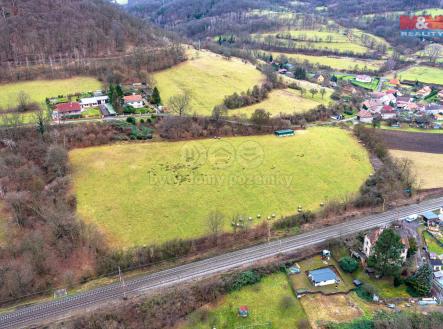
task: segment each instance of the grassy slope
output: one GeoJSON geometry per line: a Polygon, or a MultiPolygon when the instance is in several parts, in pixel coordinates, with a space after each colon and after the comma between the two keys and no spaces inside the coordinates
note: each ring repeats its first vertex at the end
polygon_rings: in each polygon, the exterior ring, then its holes
{"type": "Polygon", "coordinates": [[[399,72],[398,75],[402,80],[410,80],[414,81],[417,80],[424,83],[430,83],[443,84],[443,69],[423,66],[413,66],[404,71],[399,72]]]}
{"type": "Polygon", "coordinates": [[[225,213],[225,229],[229,229],[231,217],[236,214],[251,216],[258,214],[265,216],[275,213],[279,216],[293,213],[299,204],[306,209],[316,209],[321,201],[343,197],[357,190],[371,171],[366,151],[345,131],[335,128],[313,128],[288,138],[279,138],[272,136],[245,137],[201,140],[190,145],[197,143],[205,150],[213,150],[230,144],[237,149],[245,141],[254,140],[263,150],[264,162],[256,168],[246,168],[237,162],[225,169],[217,169],[207,162],[194,166],[185,164],[180,152],[187,142],[164,142],[128,145],[117,145],[73,150],[70,155],[74,171],[74,184],[77,192],[79,211],[82,216],[98,224],[119,242],[126,245],[146,244],[165,241],[175,238],[189,238],[205,234],[207,230],[206,218],[209,212],[216,209],[225,213]],[[172,179],[176,175],[184,179],[184,183],[164,182],[159,184],[158,179],[172,179]]]}
{"type": "Polygon", "coordinates": [[[93,91],[101,88],[102,86],[98,80],[88,77],[74,77],[76,78],[53,80],[39,80],[4,84],[0,85],[0,107],[7,107],[9,106],[13,107],[17,105],[17,96],[20,91],[24,91],[30,95],[32,101],[40,103],[45,101],[46,97],[53,97],[58,95],[88,91],[93,91]]]}
{"type": "Polygon", "coordinates": [[[396,158],[405,158],[411,160],[413,163],[417,178],[420,184],[420,188],[434,188],[443,187],[443,154],[426,153],[418,152],[414,152],[398,150],[392,150],[390,151],[396,158]]]}
{"type": "Polygon", "coordinates": [[[317,56],[307,55],[301,54],[297,54],[281,53],[273,52],[273,56],[276,57],[280,55],[284,55],[291,58],[301,61],[307,61],[314,65],[326,65],[338,70],[344,70],[353,69],[357,64],[360,69],[366,66],[368,70],[376,70],[382,65],[383,61],[379,60],[365,60],[357,59],[346,57],[339,57],[317,56]]]}
{"type": "MultiPolygon", "coordinates": [[[[238,109],[228,111],[229,115],[245,115],[249,117],[256,109],[264,109],[269,112],[274,116],[283,113],[304,112],[313,108],[321,104],[328,104],[330,100],[330,95],[333,93],[328,88],[323,100],[319,92],[312,98],[308,90],[302,98],[298,90],[290,89],[280,89],[278,90],[273,90],[269,95],[267,99],[259,103],[238,109]]],[[[316,86],[317,91],[322,87],[316,86]]]]}
{"type": "Polygon", "coordinates": [[[246,287],[240,290],[227,295],[222,300],[217,306],[210,307],[208,321],[198,321],[196,314],[191,315],[189,321],[179,328],[203,329],[210,328],[214,321],[215,327],[220,328],[243,328],[243,327],[271,322],[273,328],[296,328],[297,324],[300,319],[306,319],[306,315],[298,300],[293,296],[286,278],[285,274],[275,274],[264,278],[260,283],[253,286],[246,287]],[[238,307],[244,305],[248,305],[250,314],[247,318],[240,318],[238,315],[238,307]],[[290,297],[293,301],[293,305],[285,309],[279,305],[283,297],[290,297]]]}
{"type": "Polygon", "coordinates": [[[244,63],[238,59],[227,60],[217,55],[207,52],[196,52],[194,58],[169,69],[153,74],[159,88],[163,102],[167,105],[168,101],[170,97],[187,91],[191,94],[191,102],[192,112],[206,115],[210,114],[214,106],[222,103],[224,96],[229,95],[235,92],[241,92],[246,90],[263,81],[264,77],[253,65],[244,63]]]}

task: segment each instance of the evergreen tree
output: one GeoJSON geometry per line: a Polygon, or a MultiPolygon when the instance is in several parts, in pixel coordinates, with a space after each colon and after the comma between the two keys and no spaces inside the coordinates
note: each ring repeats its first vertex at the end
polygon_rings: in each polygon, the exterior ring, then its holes
{"type": "Polygon", "coordinates": [[[394,276],[398,274],[401,268],[402,262],[401,254],[405,246],[402,244],[400,236],[392,229],[385,229],[380,236],[375,244],[374,249],[373,255],[370,256],[368,263],[369,266],[373,267],[382,275],[394,276]]]}
{"type": "Polygon", "coordinates": [[[161,99],[159,91],[157,87],[154,87],[153,92],[151,97],[152,103],[157,105],[161,104],[161,99]]]}
{"type": "Polygon", "coordinates": [[[408,286],[419,296],[426,296],[430,295],[432,285],[432,281],[433,273],[431,266],[426,263],[420,267],[414,275],[410,277],[407,281],[408,286]]]}

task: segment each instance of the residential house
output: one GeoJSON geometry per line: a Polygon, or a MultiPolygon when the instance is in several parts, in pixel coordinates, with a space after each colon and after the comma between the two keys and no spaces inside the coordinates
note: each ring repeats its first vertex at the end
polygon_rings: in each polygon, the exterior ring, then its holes
{"type": "Polygon", "coordinates": [[[373,115],[368,111],[366,110],[362,110],[357,113],[357,120],[358,120],[363,123],[372,123],[373,119],[373,115]]]}
{"type": "Polygon", "coordinates": [[[441,90],[440,90],[438,94],[437,94],[441,101],[442,99],[443,101],[443,89],[441,90]]]}
{"type": "Polygon", "coordinates": [[[424,86],[423,88],[417,91],[416,95],[421,98],[423,98],[427,96],[432,92],[432,88],[428,86],[424,86]]]}
{"type": "Polygon", "coordinates": [[[105,95],[101,96],[97,96],[84,98],[80,99],[80,104],[82,109],[84,109],[92,107],[97,107],[102,104],[105,104],[109,102],[109,97],[105,95]]]}
{"type": "Polygon", "coordinates": [[[369,111],[373,113],[376,112],[380,112],[381,108],[382,108],[383,104],[381,100],[376,98],[377,99],[372,98],[368,100],[367,100],[362,103],[362,108],[369,111]]]}
{"type": "Polygon", "coordinates": [[[357,75],[356,77],[356,81],[364,83],[369,83],[373,80],[372,79],[370,76],[366,75],[357,75]]]}
{"type": "Polygon", "coordinates": [[[389,79],[389,84],[394,85],[400,85],[400,81],[397,79],[391,79],[390,81],[389,79]]]}
{"type": "Polygon", "coordinates": [[[399,92],[397,90],[393,89],[389,89],[384,92],[387,94],[394,94],[392,95],[397,96],[399,92]]]}
{"type": "Polygon", "coordinates": [[[325,79],[323,75],[318,73],[313,76],[315,77],[313,77],[318,84],[323,84],[323,83],[325,79]]]}
{"type": "Polygon", "coordinates": [[[396,104],[397,108],[402,109],[407,109],[409,104],[413,102],[413,99],[409,96],[398,96],[396,99],[396,104]]]}
{"type": "Polygon", "coordinates": [[[381,110],[380,114],[381,114],[382,119],[386,120],[395,118],[396,116],[396,112],[392,106],[388,105],[384,105],[381,110]]]}
{"type": "Polygon", "coordinates": [[[54,120],[61,119],[67,116],[74,115],[80,115],[82,109],[80,103],[76,102],[72,102],[68,103],[60,103],[56,105],[54,110],[53,111],[52,116],[54,120]]]}
{"type": "Polygon", "coordinates": [[[308,271],[308,277],[312,283],[315,287],[328,285],[332,284],[336,284],[340,281],[339,280],[336,273],[330,268],[329,267],[308,271]]]}
{"type": "Polygon", "coordinates": [[[285,75],[288,71],[287,69],[283,68],[282,68],[278,70],[278,73],[281,74],[285,75]]]}
{"type": "Polygon", "coordinates": [[[381,102],[385,105],[396,104],[396,96],[393,94],[384,94],[380,99],[381,102]]]}
{"type": "MultiPolygon", "coordinates": [[[[369,234],[366,234],[364,238],[363,248],[363,252],[365,256],[369,258],[373,251],[373,248],[378,240],[378,239],[383,231],[383,228],[379,228],[374,230],[369,234]]],[[[409,244],[408,239],[406,235],[402,235],[401,238],[402,244],[403,242],[404,247],[400,255],[404,263],[406,261],[408,248],[409,248],[409,244]]]]}
{"type": "Polygon", "coordinates": [[[431,259],[430,262],[430,264],[434,272],[442,271],[443,269],[443,263],[441,259],[431,259]]]}
{"type": "Polygon", "coordinates": [[[424,111],[427,115],[431,115],[443,114],[443,105],[434,103],[433,103],[425,106],[424,111]]]}
{"type": "Polygon", "coordinates": [[[372,252],[372,248],[376,245],[375,244],[381,234],[383,230],[384,229],[379,228],[374,230],[369,234],[366,234],[364,238],[363,248],[363,252],[368,259],[371,254],[372,252]]]}
{"type": "Polygon", "coordinates": [[[140,108],[144,107],[143,100],[142,96],[137,94],[133,94],[133,95],[124,96],[124,103],[125,105],[129,105],[135,108],[140,108]]]}
{"type": "Polygon", "coordinates": [[[375,92],[371,92],[369,95],[371,98],[378,99],[384,96],[386,94],[383,92],[373,91],[375,92]]]}

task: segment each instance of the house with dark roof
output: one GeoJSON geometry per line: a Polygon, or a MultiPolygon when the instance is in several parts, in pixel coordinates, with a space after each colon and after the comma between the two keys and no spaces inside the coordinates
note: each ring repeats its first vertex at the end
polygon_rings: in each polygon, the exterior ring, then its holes
{"type": "Polygon", "coordinates": [[[316,270],[312,270],[308,272],[308,277],[314,286],[323,286],[332,284],[336,284],[340,281],[337,276],[337,275],[331,268],[327,267],[323,268],[317,269],[316,270]]]}
{"type": "Polygon", "coordinates": [[[79,115],[81,115],[81,111],[82,109],[80,103],[76,102],[71,102],[67,103],[60,103],[56,105],[52,113],[52,116],[54,120],[58,120],[68,116],[79,115]]]}
{"type": "Polygon", "coordinates": [[[443,270],[443,263],[441,259],[431,259],[430,262],[430,264],[434,272],[438,272],[443,270]]]}

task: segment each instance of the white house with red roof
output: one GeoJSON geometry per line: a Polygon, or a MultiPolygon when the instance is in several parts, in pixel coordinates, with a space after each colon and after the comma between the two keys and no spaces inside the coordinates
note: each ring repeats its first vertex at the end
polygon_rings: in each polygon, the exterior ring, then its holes
{"type": "Polygon", "coordinates": [[[71,102],[67,103],[61,103],[56,105],[54,110],[53,111],[52,116],[54,120],[60,119],[67,116],[76,115],[80,115],[82,110],[81,106],[79,102],[71,102]]]}
{"type": "Polygon", "coordinates": [[[135,108],[140,108],[144,107],[143,100],[142,96],[137,94],[133,94],[133,95],[124,96],[124,103],[125,105],[129,105],[135,108]]]}
{"type": "Polygon", "coordinates": [[[382,119],[386,120],[388,119],[392,119],[396,117],[396,112],[394,108],[392,106],[388,105],[384,105],[381,110],[380,114],[381,114],[382,119]]]}
{"type": "Polygon", "coordinates": [[[360,110],[357,114],[357,118],[360,122],[365,123],[372,123],[373,119],[373,116],[369,111],[365,110],[360,110]]]}

